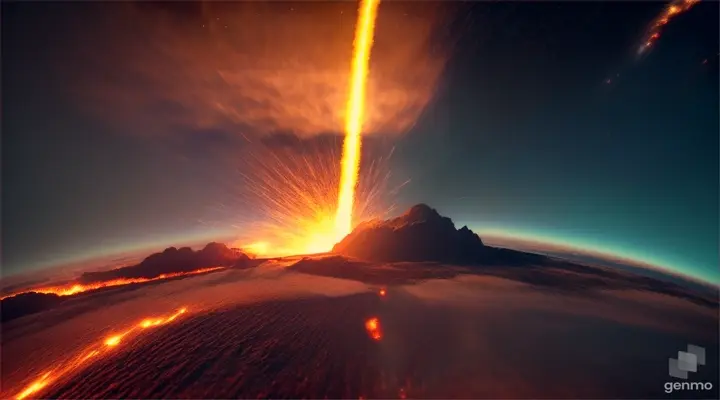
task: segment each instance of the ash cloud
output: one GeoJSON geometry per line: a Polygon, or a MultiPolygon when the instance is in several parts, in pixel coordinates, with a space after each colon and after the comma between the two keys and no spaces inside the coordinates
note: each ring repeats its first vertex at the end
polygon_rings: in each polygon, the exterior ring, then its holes
{"type": "MultiPolygon", "coordinates": [[[[247,2],[213,3],[200,5],[114,5],[112,15],[91,19],[93,38],[82,37],[73,47],[73,59],[87,66],[75,72],[74,81],[78,98],[89,111],[125,123],[132,132],[167,132],[182,127],[199,130],[224,129],[251,140],[256,136],[288,131],[303,137],[325,132],[342,132],[352,52],[356,3],[268,3],[247,2]]],[[[366,134],[402,133],[413,125],[431,99],[447,57],[436,43],[438,31],[445,18],[440,5],[424,4],[420,7],[397,3],[387,3],[380,6],[367,91],[366,134]]]]}

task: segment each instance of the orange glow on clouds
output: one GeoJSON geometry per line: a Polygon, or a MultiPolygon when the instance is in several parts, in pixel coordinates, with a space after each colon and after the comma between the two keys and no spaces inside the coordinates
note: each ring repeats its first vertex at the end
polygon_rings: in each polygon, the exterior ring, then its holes
{"type": "Polygon", "coordinates": [[[77,371],[88,364],[91,359],[95,359],[104,355],[108,352],[124,343],[124,341],[134,338],[144,330],[154,327],[168,324],[174,321],[179,317],[187,312],[187,307],[179,308],[175,313],[165,316],[145,319],[131,327],[122,330],[122,333],[110,335],[99,343],[94,345],[83,351],[78,355],[69,359],[65,362],[59,364],[56,368],[44,373],[26,386],[14,397],[19,400],[30,398],[36,398],[40,391],[49,385],[56,382],[60,379],[68,376],[77,371]]]}
{"type": "Polygon", "coordinates": [[[270,250],[270,243],[266,241],[259,241],[244,245],[242,244],[237,245],[247,254],[254,256],[264,256],[268,254],[270,250]]]}
{"type": "Polygon", "coordinates": [[[98,55],[94,47],[85,49],[95,68],[76,76],[79,100],[93,112],[123,124],[134,124],[123,131],[141,133],[206,135],[210,132],[239,139],[241,146],[230,140],[227,149],[218,149],[216,154],[234,170],[243,170],[253,182],[236,191],[259,202],[239,204],[236,209],[252,209],[257,227],[242,222],[237,244],[256,256],[269,257],[327,252],[361,220],[381,216],[365,212],[365,204],[378,204],[376,183],[386,177],[375,178],[363,163],[370,158],[361,147],[360,136],[403,134],[413,126],[433,96],[451,47],[438,45],[436,34],[444,29],[446,6],[425,4],[421,8],[390,1],[375,20],[379,0],[367,0],[360,5],[342,2],[302,2],[292,11],[271,2],[203,2],[202,11],[190,18],[173,18],[172,11],[129,5],[105,21],[88,21],[109,39],[101,45],[114,51],[98,55]],[[296,155],[294,161],[281,155],[252,154],[246,157],[233,150],[261,147],[264,140],[282,133],[308,139],[323,134],[347,134],[344,154],[296,155]],[[250,169],[236,168],[238,163],[259,161],[250,169]],[[144,46],[137,46],[135,36],[143,37],[144,46]]]}
{"type": "Polygon", "coordinates": [[[43,287],[30,289],[25,290],[2,297],[0,300],[21,294],[32,292],[46,294],[55,294],[59,296],[69,296],[84,292],[110,287],[149,282],[165,279],[201,274],[224,269],[224,267],[209,267],[187,272],[182,272],[162,274],[152,278],[121,278],[108,281],[96,282],[84,284],[76,283],[58,286],[43,287]]]}
{"type": "MultiPolygon", "coordinates": [[[[86,57],[100,66],[76,75],[74,82],[83,105],[98,113],[108,115],[121,123],[134,125],[127,132],[173,134],[181,126],[199,130],[226,129],[233,134],[252,140],[257,135],[291,132],[304,137],[330,132],[343,132],[351,71],[347,63],[352,57],[353,28],[356,21],[356,4],[344,2],[305,2],[294,4],[294,11],[273,2],[203,2],[201,13],[191,20],[179,18],[157,7],[126,6],[106,20],[88,21],[88,30],[105,39],[112,52],[98,56],[92,41],[78,44],[76,57],[86,57]],[[135,35],[143,37],[144,46],[137,46],[135,35]]],[[[402,134],[413,125],[431,99],[447,59],[442,46],[433,46],[433,39],[444,23],[443,7],[428,4],[418,7],[390,2],[378,20],[377,39],[372,68],[376,73],[367,81],[366,134],[402,134]]]]}

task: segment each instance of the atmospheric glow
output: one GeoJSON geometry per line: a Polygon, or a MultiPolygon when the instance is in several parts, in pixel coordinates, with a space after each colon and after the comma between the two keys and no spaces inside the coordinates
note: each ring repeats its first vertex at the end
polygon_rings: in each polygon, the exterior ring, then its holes
{"type": "Polygon", "coordinates": [[[135,337],[142,331],[154,327],[168,324],[187,312],[187,307],[179,308],[175,313],[165,316],[145,319],[131,327],[121,330],[124,333],[114,334],[110,335],[99,343],[92,346],[80,352],[78,355],[58,364],[55,368],[42,374],[33,381],[25,386],[14,398],[20,400],[32,397],[37,397],[38,393],[49,385],[87,365],[91,359],[96,359],[104,355],[123,344],[124,340],[128,340],[135,337]]]}
{"type": "Polygon", "coordinates": [[[589,255],[599,256],[606,259],[613,259],[642,267],[654,269],[673,275],[678,275],[686,279],[704,284],[716,285],[720,284],[720,277],[716,272],[712,275],[698,273],[694,267],[658,257],[652,254],[645,254],[619,246],[597,241],[591,238],[571,237],[543,231],[532,231],[524,229],[512,229],[487,227],[474,229],[470,226],[487,244],[493,245],[496,241],[501,242],[517,240],[537,243],[542,248],[550,248],[554,246],[562,247],[564,251],[572,251],[589,255]]]}
{"type": "Polygon", "coordinates": [[[355,35],[349,98],[347,103],[345,135],[341,165],[341,177],[339,191],[337,211],[335,219],[335,241],[339,241],[352,230],[353,211],[355,196],[355,191],[358,181],[361,150],[361,134],[364,120],[366,88],[370,53],[372,47],[376,16],[380,0],[361,0],[355,35]]]}

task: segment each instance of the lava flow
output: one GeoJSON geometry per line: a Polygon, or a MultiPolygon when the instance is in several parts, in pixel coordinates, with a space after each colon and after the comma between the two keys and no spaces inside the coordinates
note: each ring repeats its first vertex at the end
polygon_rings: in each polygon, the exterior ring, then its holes
{"type": "Polygon", "coordinates": [[[225,267],[211,267],[185,272],[180,272],[163,274],[150,278],[120,278],[107,281],[94,282],[84,284],[78,283],[74,283],[63,285],[29,289],[19,292],[14,293],[1,297],[0,300],[10,297],[25,293],[55,294],[59,296],[69,296],[88,291],[104,288],[132,284],[149,282],[166,279],[201,274],[219,270],[225,267]]]}
{"type": "Polygon", "coordinates": [[[341,165],[341,177],[339,190],[337,210],[335,220],[336,240],[340,240],[352,230],[352,222],[355,192],[358,180],[361,150],[361,135],[364,119],[366,90],[370,56],[373,40],[376,16],[380,0],[361,0],[355,34],[349,97],[347,104],[346,113],[345,135],[341,165]]]}
{"type": "Polygon", "coordinates": [[[121,330],[120,332],[109,336],[101,342],[94,345],[81,352],[76,356],[69,359],[52,370],[45,372],[15,395],[15,399],[20,400],[37,397],[40,391],[49,385],[70,374],[78,370],[87,364],[92,360],[96,359],[106,354],[123,343],[123,340],[129,339],[146,329],[163,325],[168,324],[187,312],[187,309],[184,307],[179,309],[174,313],[163,317],[147,318],[134,325],[121,330]]]}

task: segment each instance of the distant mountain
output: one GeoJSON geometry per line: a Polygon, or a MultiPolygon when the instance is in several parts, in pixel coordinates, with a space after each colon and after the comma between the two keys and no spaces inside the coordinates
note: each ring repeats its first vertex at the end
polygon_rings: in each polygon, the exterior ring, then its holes
{"type": "MultiPolygon", "coordinates": [[[[178,249],[174,247],[167,248],[162,252],[152,254],[138,264],[105,271],[85,272],[78,278],[77,283],[84,284],[109,281],[117,279],[142,278],[152,279],[164,274],[171,274],[195,271],[200,269],[216,267],[246,268],[252,266],[253,262],[247,255],[236,249],[231,249],[223,244],[213,242],[207,245],[202,249],[194,252],[189,246],[178,249]]],[[[47,294],[32,292],[29,288],[29,292],[19,294],[0,300],[1,320],[4,322],[24,316],[53,308],[74,296],[60,296],[53,294],[47,294]]]]}
{"type": "Polygon", "coordinates": [[[332,253],[370,261],[392,262],[399,261],[433,261],[465,265],[495,264],[502,263],[511,265],[538,263],[547,259],[542,256],[485,246],[480,237],[465,226],[457,230],[451,218],[442,216],[434,209],[425,204],[419,204],[412,207],[404,214],[399,217],[385,221],[373,220],[359,224],[350,234],[333,247],[332,253]]]}
{"type": "Polygon", "coordinates": [[[179,249],[172,247],[166,249],[162,252],[152,254],[138,264],[106,271],[88,272],[81,275],[80,283],[89,283],[124,278],[153,278],[163,274],[189,272],[203,268],[222,266],[228,267],[241,266],[250,260],[248,256],[238,250],[229,248],[223,244],[213,242],[205,246],[202,250],[194,251],[188,247],[183,247],[179,249]]]}
{"type": "Polygon", "coordinates": [[[54,294],[46,294],[31,292],[3,299],[0,302],[0,321],[5,322],[30,314],[36,313],[42,311],[52,308],[63,302],[63,298],[54,294]]]}

